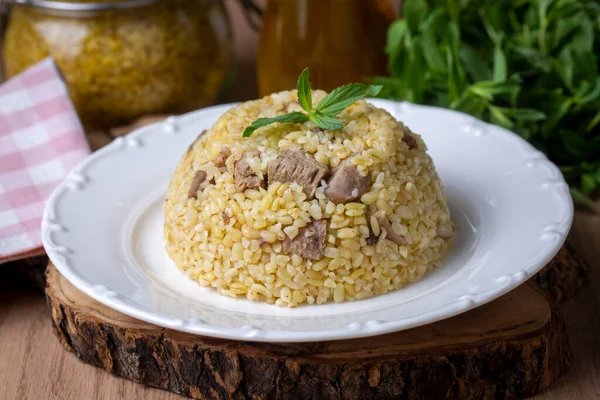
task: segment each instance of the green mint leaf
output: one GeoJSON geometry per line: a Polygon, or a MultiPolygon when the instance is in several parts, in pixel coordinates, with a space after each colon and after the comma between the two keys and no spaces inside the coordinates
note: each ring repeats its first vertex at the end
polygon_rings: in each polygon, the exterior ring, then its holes
{"type": "Polygon", "coordinates": [[[597,185],[596,181],[593,176],[592,174],[585,174],[581,176],[581,188],[584,194],[588,195],[590,194],[596,189],[597,185]]]}
{"type": "Polygon", "coordinates": [[[498,82],[504,82],[507,77],[507,61],[504,52],[500,46],[496,46],[494,50],[493,71],[493,81],[498,82]]]}
{"type": "Polygon", "coordinates": [[[387,43],[385,51],[388,56],[388,70],[394,70],[398,68],[402,65],[401,58],[402,53],[406,36],[411,34],[408,31],[406,20],[402,19],[393,23],[388,30],[387,35],[387,43]]]}
{"type": "Polygon", "coordinates": [[[453,102],[451,106],[453,109],[467,113],[479,118],[481,118],[483,113],[486,108],[486,101],[480,97],[468,91],[464,91],[460,98],[453,102]]]}
{"type": "Polygon", "coordinates": [[[591,120],[586,127],[586,130],[589,132],[597,125],[600,123],[600,110],[591,120]]]}
{"type": "Polygon", "coordinates": [[[334,117],[355,102],[363,98],[371,96],[377,96],[383,87],[379,85],[368,85],[363,83],[351,84],[337,88],[320,101],[316,109],[312,109],[312,92],[309,80],[309,73],[308,68],[305,68],[300,75],[297,83],[298,97],[298,101],[303,109],[308,112],[308,115],[300,112],[294,112],[278,116],[274,118],[259,118],[244,130],[243,137],[250,137],[255,130],[276,122],[285,123],[303,123],[310,120],[318,126],[327,130],[335,130],[343,128],[343,123],[334,117]]]}
{"type": "Polygon", "coordinates": [[[533,68],[541,70],[541,72],[547,73],[551,71],[552,66],[548,58],[536,49],[532,48],[521,47],[517,47],[512,50],[521,57],[533,68]]]}
{"type": "Polygon", "coordinates": [[[580,27],[579,18],[575,17],[569,18],[564,18],[557,21],[551,38],[552,47],[556,48],[567,43],[561,43],[562,41],[566,42],[572,39],[573,34],[576,34],[580,27]]]}
{"type": "Polygon", "coordinates": [[[578,188],[572,187],[571,190],[570,190],[574,200],[576,203],[586,207],[590,210],[592,211],[596,211],[598,206],[597,206],[593,200],[592,200],[580,190],[578,188]]]}
{"type": "Polygon", "coordinates": [[[473,81],[482,81],[491,80],[492,73],[488,65],[483,59],[474,49],[474,48],[468,45],[462,45],[459,51],[460,59],[466,71],[470,76],[473,81]]]}
{"type": "Polygon", "coordinates": [[[480,13],[482,18],[481,21],[482,22],[486,32],[488,36],[491,40],[496,46],[500,45],[501,41],[502,41],[503,37],[502,33],[498,32],[492,25],[489,20],[484,10],[481,10],[480,13]]]}
{"type": "Polygon", "coordinates": [[[490,106],[489,109],[491,118],[491,122],[495,124],[503,127],[507,129],[511,129],[514,125],[512,121],[506,116],[501,108],[493,106],[490,106]]]}
{"type": "Polygon", "coordinates": [[[366,97],[372,97],[377,95],[381,90],[382,86],[374,85],[367,85],[363,83],[355,83],[336,88],[320,101],[316,108],[317,113],[333,117],[341,112],[355,102],[366,97]]]}
{"type": "Polygon", "coordinates": [[[572,52],[570,47],[565,47],[557,59],[553,59],[554,67],[557,72],[562,79],[564,84],[568,89],[573,91],[573,78],[575,66],[575,62],[573,57],[572,52]]]}
{"type": "Polygon", "coordinates": [[[547,117],[544,113],[534,109],[522,108],[520,109],[502,109],[505,115],[509,116],[516,120],[523,121],[538,121],[543,120],[547,117]]]}
{"type": "Polygon", "coordinates": [[[429,68],[434,71],[441,72],[445,70],[445,60],[437,44],[436,39],[432,30],[427,30],[429,31],[424,31],[422,35],[423,39],[422,44],[422,48],[423,54],[429,68]]]}
{"type": "MultiPolygon", "coordinates": [[[[447,26],[445,32],[445,38],[451,49],[453,54],[455,54],[458,58],[458,54],[461,42],[461,36],[460,29],[458,25],[455,21],[450,21],[447,26]]],[[[457,63],[457,66],[460,66],[460,63],[457,63]]]]}
{"type": "MultiPolygon", "coordinates": [[[[600,77],[598,77],[595,82],[594,86],[592,87],[588,84],[589,87],[591,87],[591,90],[587,91],[579,99],[578,104],[583,105],[596,100],[600,98],[600,77]]],[[[578,95],[579,97],[579,92],[578,95]]]]}
{"type": "Polygon", "coordinates": [[[411,0],[403,2],[403,16],[407,21],[411,31],[415,33],[418,29],[420,23],[425,19],[429,12],[427,1],[423,0],[411,0]]]}
{"type": "Polygon", "coordinates": [[[573,132],[568,132],[568,134],[562,134],[560,137],[562,144],[565,153],[577,158],[581,159],[585,159],[588,155],[590,151],[591,147],[589,141],[584,137],[577,134],[573,132]]]}
{"type": "Polygon", "coordinates": [[[243,133],[243,137],[247,137],[251,136],[253,132],[257,129],[271,124],[276,122],[285,123],[303,123],[309,120],[309,118],[306,114],[299,112],[293,112],[288,114],[284,114],[273,118],[260,118],[256,120],[249,126],[245,129],[243,133]]]}
{"type": "Polygon", "coordinates": [[[310,113],[312,109],[312,94],[311,85],[309,79],[309,73],[308,68],[305,68],[300,75],[297,83],[298,101],[301,106],[306,112],[310,113]]]}
{"type": "Polygon", "coordinates": [[[396,21],[391,24],[387,32],[387,41],[385,49],[386,54],[391,57],[399,50],[402,41],[404,36],[407,32],[407,27],[406,20],[402,19],[396,21]]]}
{"type": "Polygon", "coordinates": [[[499,82],[501,83],[490,81],[482,81],[470,86],[467,90],[475,94],[488,100],[492,100],[495,95],[518,93],[520,86],[515,82],[499,82]]]}
{"type": "Polygon", "coordinates": [[[310,120],[316,125],[321,128],[327,130],[333,130],[342,129],[343,125],[341,121],[331,116],[322,114],[318,112],[316,112],[310,115],[310,120]]]}
{"type": "Polygon", "coordinates": [[[400,97],[396,97],[396,93],[403,87],[403,82],[397,78],[385,77],[375,77],[368,80],[372,85],[382,85],[382,91],[376,96],[384,98],[392,98],[396,100],[401,99],[400,97]]]}
{"type": "Polygon", "coordinates": [[[449,17],[444,9],[438,7],[429,12],[426,18],[419,24],[419,28],[420,32],[424,33],[428,31],[437,36],[437,32],[441,31],[441,29],[437,29],[446,25],[448,21],[449,17]]]}
{"type": "Polygon", "coordinates": [[[594,39],[594,25],[589,15],[585,12],[578,15],[578,32],[574,35],[572,40],[569,44],[573,49],[577,53],[585,54],[590,53],[591,56],[594,52],[594,43],[597,43],[597,35],[594,39]]]}
{"type": "Polygon", "coordinates": [[[423,72],[427,67],[425,59],[420,49],[421,44],[419,39],[417,37],[412,43],[413,49],[413,53],[410,59],[406,60],[404,73],[406,81],[411,83],[407,86],[410,90],[406,100],[418,103],[422,103],[426,97],[427,77],[423,72]]]}
{"type": "MultiPolygon", "coordinates": [[[[447,81],[449,98],[452,102],[459,98],[461,92],[458,79],[458,74],[455,72],[458,67],[453,56],[452,48],[446,46],[446,61],[448,70],[448,74],[447,81]]],[[[422,73],[419,74],[422,75],[422,73]]]]}

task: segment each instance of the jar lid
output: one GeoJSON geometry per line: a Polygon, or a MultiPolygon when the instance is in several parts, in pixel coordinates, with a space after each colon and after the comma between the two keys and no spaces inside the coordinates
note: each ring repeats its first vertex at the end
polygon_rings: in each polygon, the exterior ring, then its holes
{"type": "Polygon", "coordinates": [[[0,0],[0,3],[37,7],[54,10],[67,11],[93,11],[110,10],[130,8],[144,6],[156,3],[163,0],[119,0],[104,2],[96,2],[92,1],[88,2],[72,2],[56,0],[0,0]]]}

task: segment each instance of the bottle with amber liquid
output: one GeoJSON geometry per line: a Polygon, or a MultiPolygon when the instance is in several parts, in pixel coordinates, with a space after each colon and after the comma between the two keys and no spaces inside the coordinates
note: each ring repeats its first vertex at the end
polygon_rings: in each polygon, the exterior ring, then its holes
{"type": "Polygon", "coordinates": [[[259,94],[263,96],[276,92],[295,88],[297,78],[304,67],[309,67],[313,88],[330,91],[336,87],[353,82],[360,82],[369,77],[386,74],[386,56],[384,52],[387,27],[397,16],[397,8],[392,0],[268,0],[264,11],[257,57],[257,77],[259,94]]]}

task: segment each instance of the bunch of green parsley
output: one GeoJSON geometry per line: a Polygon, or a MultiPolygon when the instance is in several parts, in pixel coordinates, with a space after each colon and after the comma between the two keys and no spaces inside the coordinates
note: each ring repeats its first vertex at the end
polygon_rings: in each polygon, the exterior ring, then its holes
{"type": "Polygon", "coordinates": [[[393,23],[388,32],[386,51],[389,57],[389,77],[374,78],[373,82],[384,86],[379,96],[456,109],[514,131],[532,143],[558,165],[570,184],[575,198],[585,202],[590,194],[600,187],[600,5],[597,0],[403,0],[403,18],[393,23]]]}

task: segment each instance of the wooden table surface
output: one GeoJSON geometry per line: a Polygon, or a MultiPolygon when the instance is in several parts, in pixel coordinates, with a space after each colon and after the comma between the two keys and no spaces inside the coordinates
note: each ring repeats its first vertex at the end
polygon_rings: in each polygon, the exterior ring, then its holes
{"type": "MultiPolygon", "coordinates": [[[[7,400],[46,399],[75,400],[86,399],[182,399],[180,396],[156,389],[147,388],[124,379],[118,378],[102,370],[83,363],[61,346],[53,333],[44,296],[40,293],[29,289],[0,288],[0,398],[7,400]]],[[[564,314],[573,351],[573,362],[568,372],[545,393],[538,395],[535,399],[554,400],[577,400],[600,399],[600,274],[596,270],[596,260],[600,259],[600,217],[578,211],[572,232],[569,239],[591,267],[590,283],[580,291],[578,296],[563,305],[564,314]]],[[[244,100],[254,96],[255,90],[253,61],[256,44],[256,36],[245,24],[236,0],[225,0],[233,21],[237,60],[237,83],[230,100],[244,100]]],[[[0,276],[0,287],[3,280],[0,276]]]]}
{"type": "MultiPolygon", "coordinates": [[[[101,369],[85,364],[63,348],[53,333],[45,300],[42,294],[32,290],[0,289],[0,398],[8,400],[45,399],[75,400],[86,399],[164,399],[175,400],[183,397],[160,390],[148,388],[112,375],[101,369]]],[[[535,398],[546,400],[577,400],[600,399],[600,276],[592,265],[591,281],[574,299],[569,300],[563,307],[571,345],[573,350],[573,362],[566,374],[562,377],[547,391],[535,398]]],[[[570,239],[589,263],[593,263],[600,255],[600,217],[578,212],[570,239]]]]}

